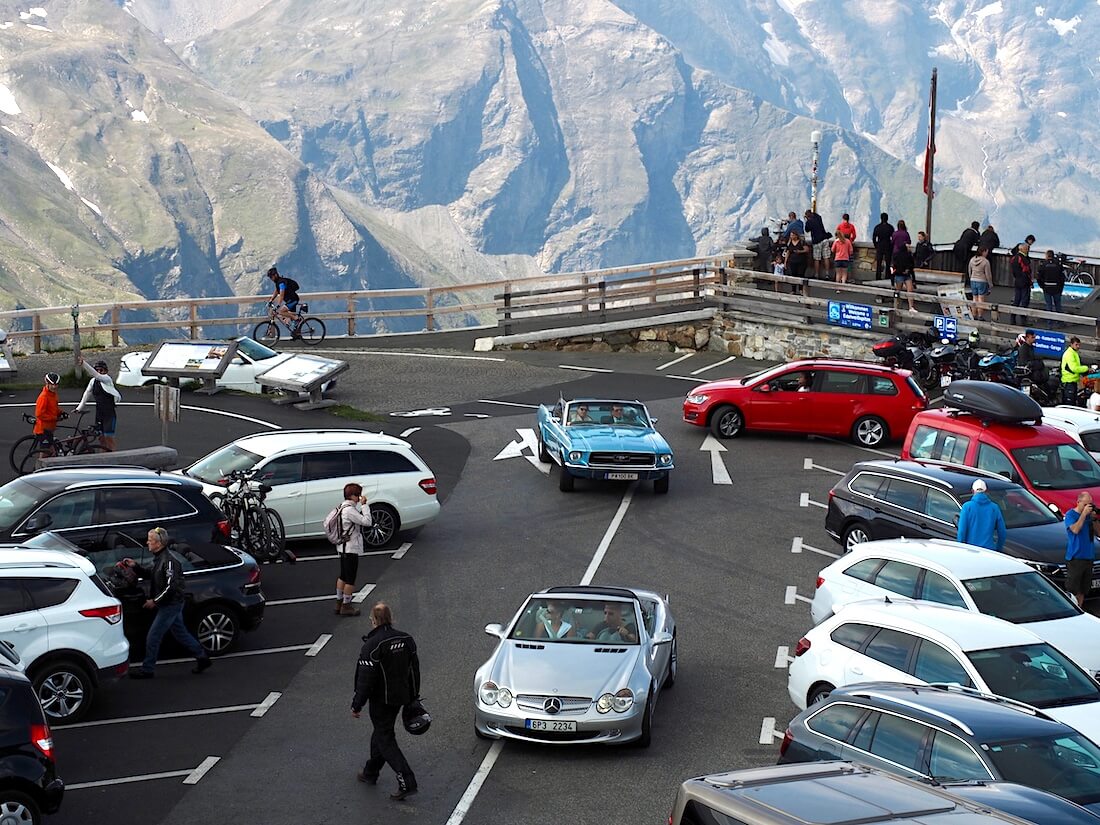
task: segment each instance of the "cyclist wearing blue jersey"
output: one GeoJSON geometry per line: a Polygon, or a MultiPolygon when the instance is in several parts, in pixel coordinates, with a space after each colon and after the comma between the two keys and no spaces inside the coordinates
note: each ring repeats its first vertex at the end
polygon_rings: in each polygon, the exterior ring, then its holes
{"type": "Polygon", "coordinates": [[[275,308],[278,315],[290,324],[294,324],[297,319],[296,313],[299,300],[299,284],[293,279],[280,275],[276,267],[272,266],[267,272],[267,276],[274,284],[274,289],[270,301],[271,305],[275,308]]]}

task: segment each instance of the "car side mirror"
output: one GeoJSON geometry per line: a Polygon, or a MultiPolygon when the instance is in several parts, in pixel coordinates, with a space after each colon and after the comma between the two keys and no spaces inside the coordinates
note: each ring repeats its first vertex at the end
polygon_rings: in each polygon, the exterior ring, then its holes
{"type": "Polygon", "coordinates": [[[653,645],[661,645],[670,644],[673,640],[672,634],[666,631],[659,631],[653,635],[652,639],[653,645]]]}
{"type": "Polygon", "coordinates": [[[772,388],[770,384],[764,383],[766,384],[762,384],[756,388],[756,391],[764,393],[768,393],[772,391],[772,388]]]}
{"type": "Polygon", "coordinates": [[[35,515],[29,518],[25,523],[23,529],[27,532],[37,533],[49,529],[52,523],[52,515],[47,514],[35,515]]]}
{"type": "Polygon", "coordinates": [[[656,417],[651,417],[650,419],[650,423],[652,424],[656,424],[657,423],[659,419],[656,417]]]}
{"type": "Polygon", "coordinates": [[[491,623],[486,625],[484,629],[485,633],[503,639],[504,631],[501,624],[497,623],[491,623]]]}
{"type": "Polygon", "coordinates": [[[1048,503],[1048,508],[1057,516],[1061,516],[1060,510],[1056,505],[1052,503],[1048,503]]]}

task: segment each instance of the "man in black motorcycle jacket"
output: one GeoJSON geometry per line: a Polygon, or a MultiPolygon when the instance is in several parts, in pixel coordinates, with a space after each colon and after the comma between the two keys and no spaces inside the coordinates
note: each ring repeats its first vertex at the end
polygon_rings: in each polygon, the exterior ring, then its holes
{"type": "Polygon", "coordinates": [[[1028,329],[1017,337],[1017,358],[1016,362],[1017,368],[1024,368],[1028,370],[1028,376],[1034,384],[1046,385],[1047,380],[1046,369],[1043,360],[1036,354],[1034,345],[1037,335],[1036,330],[1028,329]]]}
{"type": "Polygon", "coordinates": [[[363,639],[364,643],[357,661],[355,677],[355,690],[351,705],[352,715],[358,719],[364,705],[369,703],[369,714],[373,727],[369,757],[362,770],[357,773],[357,780],[370,784],[376,784],[382,767],[387,763],[395,771],[399,789],[390,798],[401,800],[417,791],[416,779],[396,740],[395,724],[403,706],[419,696],[420,686],[420,671],[415,640],[408,634],[394,628],[392,613],[388,605],[379,601],[371,610],[370,617],[373,628],[363,639]]]}

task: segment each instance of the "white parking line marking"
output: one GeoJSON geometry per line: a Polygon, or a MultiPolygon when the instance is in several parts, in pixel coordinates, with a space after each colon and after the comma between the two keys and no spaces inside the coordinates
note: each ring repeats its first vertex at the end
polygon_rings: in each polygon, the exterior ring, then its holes
{"type": "Polygon", "coordinates": [[[582,585],[590,585],[622,521],[631,502],[636,487],[636,483],[631,483],[628,487],[613,518],[605,532],[585,573],[582,577],[580,583],[582,585]]]}
{"type": "Polygon", "coordinates": [[[487,419],[491,417],[489,415],[472,413],[464,413],[463,416],[465,417],[469,417],[477,419],[487,419]]]}
{"type": "Polygon", "coordinates": [[[656,367],[656,371],[662,371],[669,367],[682,362],[694,356],[697,353],[690,352],[656,367]]]}
{"type": "Polygon", "coordinates": [[[792,538],[791,553],[798,554],[802,552],[802,539],[799,535],[792,538]]]}
{"type": "Polygon", "coordinates": [[[477,403],[506,406],[516,407],[530,409],[537,409],[538,405],[527,404],[512,402],[494,400],[484,399],[479,399],[477,403]]]}
{"type": "Polygon", "coordinates": [[[710,365],[695,370],[690,373],[692,376],[697,375],[728,363],[736,359],[736,356],[731,356],[710,365]]]}
{"type": "Polygon", "coordinates": [[[353,603],[358,604],[366,600],[366,599],[373,590],[376,585],[372,583],[367,583],[360,590],[356,592],[352,599],[353,603]]]}
{"type": "Polygon", "coordinates": [[[788,646],[778,646],[773,667],[780,669],[786,668],[791,660],[788,646]]]}
{"type": "Polygon", "coordinates": [[[845,472],[840,471],[820,465],[816,465],[811,458],[804,458],[804,470],[819,470],[839,476],[844,476],[845,472]]]}
{"type": "MultiPolygon", "coordinates": [[[[235,658],[302,651],[310,648],[311,644],[301,644],[280,647],[241,651],[221,655],[217,657],[218,661],[235,658]]],[[[193,664],[195,660],[190,657],[185,658],[167,659],[158,660],[157,665],[184,664],[193,664]]],[[[130,662],[130,668],[142,667],[142,662],[130,662]]]]}
{"type": "MultiPolygon", "coordinates": [[[[329,554],[331,555],[301,556],[297,556],[297,562],[310,562],[324,560],[333,560],[339,558],[339,554],[329,554]]],[[[268,604],[272,604],[269,600],[268,604]]]]}
{"type": "Polygon", "coordinates": [[[812,599],[808,598],[797,593],[797,586],[786,586],[785,592],[784,603],[787,605],[794,605],[798,601],[806,603],[812,603],[812,599]]]}
{"type": "Polygon", "coordinates": [[[309,351],[325,354],[368,355],[399,357],[426,358],[499,362],[505,362],[507,358],[497,357],[438,354],[383,350],[379,351],[351,349],[347,350],[320,349],[314,350],[309,351]]]}
{"type": "Polygon", "coordinates": [[[394,560],[398,560],[404,557],[411,548],[413,544],[406,542],[401,545],[393,554],[392,557],[394,560]]]}
{"type": "Polygon", "coordinates": [[[189,777],[196,769],[185,769],[183,770],[162,772],[142,775],[136,775],[111,779],[71,784],[66,784],[65,790],[68,792],[82,789],[102,787],[163,779],[182,777],[189,777]]]}
{"type": "Polygon", "coordinates": [[[490,747],[470,783],[448,819],[445,825],[461,825],[469,811],[481,788],[493,767],[503,748],[503,740],[497,740],[490,747]]]}
{"type": "Polygon", "coordinates": [[[800,541],[800,545],[801,549],[807,550],[833,559],[837,559],[841,557],[841,554],[812,546],[800,541]]]}
{"type": "Polygon", "coordinates": [[[420,427],[410,427],[405,430],[400,434],[399,438],[405,439],[421,429],[420,427]]]}
{"type": "Polygon", "coordinates": [[[118,717],[77,723],[65,725],[52,725],[52,729],[63,731],[73,729],[162,720],[167,719],[194,717],[248,711],[255,715],[254,710],[261,706],[257,704],[247,704],[162,713],[128,717],[118,717]]]}
{"type": "Polygon", "coordinates": [[[567,370],[603,373],[613,373],[615,370],[604,368],[579,366],[575,365],[559,364],[558,368],[567,370]]]}
{"type": "Polygon", "coordinates": [[[325,646],[332,639],[332,634],[321,634],[313,645],[309,646],[305,653],[305,656],[310,657],[316,657],[325,646]]]}
{"type": "Polygon", "coordinates": [[[254,718],[262,718],[281,697],[282,693],[272,691],[249,715],[254,718]]]}
{"type": "Polygon", "coordinates": [[[184,779],[182,784],[189,785],[195,785],[220,761],[220,757],[213,756],[209,756],[184,779]]]}
{"type": "Polygon", "coordinates": [[[759,739],[759,744],[769,745],[773,744],[776,737],[775,725],[776,721],[774,717],[763,717],[759,739]]]}
{"type": "Polygon", "coordinates": [[[326,594],[317,596],[293,598],[266,601],[266,607],[276,606],[297,604],[315,602],[334,599],[333,594],[326,594]]]}
{"type": "Polygon", "coordinates": [[[671,374],[664,374],[666,378],[676,379],[686,381],[690,381],[698,385],[702,379],[692,377],[688,376],[684,376],[671,374]]]}
{"type": "Polygon", "coordinates": [[[800,494],[799,505],[801,507],[815,506],[823,509],[827,509],[827,505],[817,501],[810,499],[809,494],[810,493],[804,492],[800,494]]]}
{"type": "Polygon", "coordinates": [[[824,436],[811,434],[807,438],[820,440],[840,444],[891,458],[900,458],[899,454],[891,453],[886,451],[855,444],[851,442],[824,436]]]}

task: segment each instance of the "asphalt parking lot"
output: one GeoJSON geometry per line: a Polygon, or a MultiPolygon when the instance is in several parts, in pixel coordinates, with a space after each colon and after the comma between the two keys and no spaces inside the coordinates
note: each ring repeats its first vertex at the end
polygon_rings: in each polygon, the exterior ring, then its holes
{"type": "MultiPolygon", "coordinates": [[[[401,739],[422,791],[402,804],[389,801],[392,773],[374,788],[354,781],[368,748],[369,722],[349,717],[352,676],[365,619],[337,619],[327,610],[335,564],[322,560],[262,569],[269,608],[262,628],[245,638],[241,656],[221,660],[201,678],[182,665],[164,665],[153,683],[125,683],[106,693],[89,722],[112,722],[56,732],[60,771],[72,789],[54,822],[185,823],[234,820],[244,825],[412,821],[430,823],[664,823],[680,781],[701,773],[773,763],[786,722],[795,712],[786,694],[786,657],[810,624],[808,605],[817,573],[838,551],[824,530],[824,501],[834,480],[857,460],[887,455],[830,440],[750,435],[723,444],[717,456],[705,431],[680,421],[680,400],[696,382],[754,371],[763,365],[704,353],[694,356],[533,353],[510,353],[486,364],[393,355],[363,356],[363,368],[381,377],[350,403],[387,414],[386,431],[407,436],[437,474],[445,501],[440,518],[386,553],[371,558],[359,580],[373,584],[366,603],[382,598],[394,607],[397,625],[416,636],[421,653],[424,698],[435,719],[427,736],[401,739]],[[678,628],[680,670],[676,686],[659,697],[650,749],[496,744],[477,739],[472,730],[473,673],[495,646],[482,629],[487,622],[508,620],[528,593],[546,586],[576,583],[592,568],[594,584],[638,586],[669,593],[678,628]],[[558,491],[555,473],[534,460],[526,431],[534,427],[534,404],[555,401],[559,394],[640,398],[647,402],[677,457],[669,495],[655,497],[650,484],[579,484],[571,495],[558,491]],[[134,782],[80,787],[129,776],[134,782]],[[481,371],[488,375],[485,392],[476,382],[481,371]]],[[[176,435],[183,460],[260,426],[258,419],[282,426],[348,426],[321,413],[299,413],[256,399],[220,395],[197,403],[255,420],[219,419],[218,428],[184,419],[176,435]],[[199,436],[215,443],[197,450],[199,436]]],[[[310,557],[332,552],[321,542],[299,548],[310,557]]]]}

